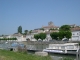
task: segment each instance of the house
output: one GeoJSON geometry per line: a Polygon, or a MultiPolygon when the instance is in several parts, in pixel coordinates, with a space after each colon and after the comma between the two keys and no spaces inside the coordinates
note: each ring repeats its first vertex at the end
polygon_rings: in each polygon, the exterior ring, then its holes
{"type": "Polygon", "coordinates": [[[76,27],[76,24],[68,25],[72,28],[76,27]]]}
{"type": "Polygon", "coordinates": [[[11,35],[11,38],[17,38],[18,43],[20,41],[26,41],[26,36],[23,35],[19,33],[14,33],[16,34],[11,35]]]}
{"type": "Polygon", "coordinates": [[[76,28],[71,28],[72,33],[72,37],[71,37],[70,41],[80,41],[80,27],[74,27],[76,28]]]}
{"type": "Polygon", "coordinates": [[[54,25],[52,21],[50,21],[49,23],[48,21],[48,26],[43,26],[40,28],[39,28],[32,30],[32,33],[27,35],[26,38],[26,39],[30,39],[32,41],[38,41],[34,38],[34,34],[42,33],[46,33],[47,35],[47,37],[42,41],[48,41],[52,39],[50,36],[50,33],[53,32],[59,32],[59,27],[54,25]]]}
{"type": "Polygon", "coordinates": [[[59,31],[59,27],[54,25],[52,21],[50,21],[49,23],[48,21],[48,26],[42,26],[42,27],[46,33],[46,31],[49,31],[52,32],[50,31],[55,32],[55,31],[58,32],[59,31]]]}
{"type": "Polygon", "coordinates": [[[48,21],[48,26],[43,26],[40,28],[35,29],[32,31],[36,31],[38,33],[44,32],[42,33],[47,32],[59,32],[59,27],[54,25],[52,21],[50,21],[49,23],[48,21]]]}
{"type": "Polygon", "coordinates": [[[1,36],[0,34],[0,39],[3,38],[2,34],[1,36]]]}
{"type": "MultiPolygon", "coordinates": [[[[34,37],[34,33],[26,35],[26,39],[28,40],[29,39],[31,41],[37,41],[34,37]]],[[[35,34],[36,34],[36,33],[35,32],[35,34]]]]}

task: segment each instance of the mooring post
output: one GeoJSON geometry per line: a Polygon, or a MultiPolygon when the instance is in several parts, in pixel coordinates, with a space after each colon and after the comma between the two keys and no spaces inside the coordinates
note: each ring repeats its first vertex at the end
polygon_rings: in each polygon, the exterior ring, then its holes
{"type": "Polygon", "coordinates": [[[76,54],[76,60],[80,60],[80,49],[79,49],[76,54]]]}
{"type": "Polygon", "coordinates": [[[79,58],[78,60],[80,60],[80,48],[78,52],[79,58]]]}
{"type": "Polygon", "coordinates": [[[78,58],[78,52],[77,50],[76,56],[76,60],[80,60],[78,58]]]}

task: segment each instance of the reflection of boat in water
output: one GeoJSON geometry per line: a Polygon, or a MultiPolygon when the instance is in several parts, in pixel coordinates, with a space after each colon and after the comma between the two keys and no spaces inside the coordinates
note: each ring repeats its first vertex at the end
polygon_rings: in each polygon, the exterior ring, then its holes
{"type": "Polygon", "coordinates": [[[43,51],[52,53],[56,53],[69,54],[76,54],[76,53],[79,49],[79,44],[77,43],[67,43],[63,44],[49,44],[49,47],[45,49],[43,49],[43,51]]]}

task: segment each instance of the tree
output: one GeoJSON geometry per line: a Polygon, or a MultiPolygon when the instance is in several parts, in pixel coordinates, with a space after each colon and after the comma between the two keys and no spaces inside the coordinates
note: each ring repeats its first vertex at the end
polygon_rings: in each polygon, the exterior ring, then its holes
{"type": "Polygon", "coordinates": [[[60,39],[64,38],[66,34],[65,31],[59,31],[59,39],[60,39]]]}
{"type": "Polygon", "coordinates": [[[30,30],[29,32],[31,35],[32,31],[32,30],[30,30]]]}
{"type": "Polygon", "coordinates": [[[42,30],[44,31],[44,28],[39,29],[42,30]]]}
{"type": "Polygon", "coordinates": [[[71,39],[72,34],[70,28],[72,28],[68,25],[64,25],[60,27],[59,32],[59,38],[61,39],[65,37],[69,39],[70,37],[71,39]]]}
{"type": "Polygon", "coordinates": [[[68,25],[64,25],[60,27],[59,31],[70,31],[70,26],[68,25]]]}
{"type": "Polygon", "coordinates": [[[40,37],[39,34],[35,34],[34,37],[37,41],[40,37]]]}
{"type": "Polygon", "coordinates": [[[69,31],[60,31],[59,34],[59,38],[61,39],[65,38],[65,37],[69,39],[70,37],[71,39],[72,33],[69,31]]]}
{"type": "Polygon", "coordinates": [[[66,31],[68,32],[65,32],[65,37],[69,39],[70,37],[71,39],[72,33],[70,31],[66,31]]]}
{"type": "Polygon", "coordinates": [[[59,33],[57,32],[53,32],[51,33],[50,34],[50,35],[52,39],[56,39],[57,40],[59,36],[59,33]]]}
{"type": "Polygon", "coordinates": [[[19,26],[18,29],[18,33],[21,33],[22,35],[22,26],[19,26]]]}
{"type": "Polygon", "coordinates": [[[45,39],[46,37],[46,33],[39,33],[39,36],[41,40],[45,39]]]}
{"type": "Polygon", "coordinates": [[[25,30],[24,33],[24,35],[27,35],[28,30],[25,30]]]}

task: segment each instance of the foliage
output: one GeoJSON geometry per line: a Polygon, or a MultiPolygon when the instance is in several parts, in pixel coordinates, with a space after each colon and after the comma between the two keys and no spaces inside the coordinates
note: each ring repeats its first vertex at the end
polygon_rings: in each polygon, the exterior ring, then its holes
{"type": "Polygon", "coordinates": [[[25,30],[24,33],[24,35],[27,35],[28,30],[25,30]]]}
{"type": "Polygon", "coordinates": [[[70,26],[68,25],[64,25],[60,27],[59,32],[54,32],[50,33],[50,37],[51,35],[52,39],[56,39],[57,40],[59,36],[59,39],[61,39],[65,37],[69,39],[70,37],[71,39],[72,34],[70,30],[70,26]]]}
{"type": "Polygon", "coordinates": [[[16,52],[8,51],[4,50],[0,50],[0,60],[52,60],[50,56],[44,56],[46,57],[34,55],[32,54],[28,54],[27,52],[27,54],[16,52]]]}
{"type": "Polygon", "coordinates": [[[29,32],[31,35],[32,31],[32,30],[30,30],[29,32]]]}
{"type": "Polygon", "coordinates": [[[65,34],[65,32],[64,31],[60,31],[59,34],[59,39],[60,39],[64,38],[65,34]]]}
{"type": "Polygon", "coordinates": [[[62,25],[59,30],[60,31],[70,31],[70,26],[68,25],[62,25]]]}
{"type": "Polygon", "coordinates": [[[58,32],[53,32],[51,33],[50,34],[50,35],[52,39],[56,39],[57,41],[59,34],[58,32]]]}
{"type": "Polygon", "coordinates": [[[45,39],[46,37],[46,33],[39,33],[39,36],[41,40],[45,39]]]}
{"type": "Polygon", "coordinates": [[[42,30],[44,31],[44,28],[39,29],[42,30]]]}
{"type": "Polygon", "coordinates": [[[17,40],[17,38],[0,38],[0,40],[17,40]]]}
{"type": "Polygon", "coordinates": [[[19,26],[18,29],[18,33],[21,33],[22,35],[22,26],[19,26]]]}
{"type": "Polygon", "coordinates": [[[39,34],[35,34],[34,37],[37,41],[40,37],[39,34]]]}
{"type": "Polygon", "coordinates": [[[66,31],[68,32],[65,32],[65,37],[69,39],[70,37],[71,39],[72,33],[70,31],[66,31]]]}
{"type": "Polygon", "coordinates": [[[69,39],[70,37],[71,39],[72,33],[69,31],[60,31],[59,34],[59,38],[61,39],[65,37],[69,39]]]}
{"type": "Polygon", "coordinates": [[[43,40],[44,39],[46,38],[46,33],[38,33],[40,34],[36,34],[35,33],[34,38],[38,40],[39,39],[43,40]]]}
{"type": "Polygon", "coordinates": [[[70,28],[70,26],[68,25],[64,25],[60,27],[59,32],[59,38],[61,39],[65,37],[69,39],[70,37],[71,39],[72,34],[70,28]]]}

